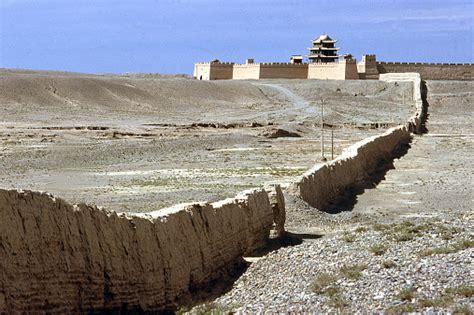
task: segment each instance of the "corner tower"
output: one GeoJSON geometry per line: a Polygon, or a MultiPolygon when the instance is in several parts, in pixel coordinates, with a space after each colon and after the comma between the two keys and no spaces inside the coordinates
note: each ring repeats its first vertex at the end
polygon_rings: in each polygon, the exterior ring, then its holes
{"type": "Polygon", "coordinates": [[[337,40],[333,39],[325,33],[317,38],[312,41],[313,47],[309,48],[309,53],[308,58],[310,63],[329,63],[336,62],[339,57],[338,52],[339,48],[335,47],[337,40]]]}

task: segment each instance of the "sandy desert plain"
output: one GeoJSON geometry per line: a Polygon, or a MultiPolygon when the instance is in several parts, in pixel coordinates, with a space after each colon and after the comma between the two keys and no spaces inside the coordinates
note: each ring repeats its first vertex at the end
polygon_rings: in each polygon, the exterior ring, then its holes
{"type": "MultiPolygon", "coordinates": [[[[405,122],[414,111],[412,82],[289,80],[230,81],[199,81],[183,76],[169,76],[149,74],[100,75],[39,71],[0,69],[0,188],[44,191],[71,202],[94,204],[119,212],[149,212],[183,202],[222,200],[248,188],[274,183],[287,184],[316,164],[321,163],[320,140],[321,99],[324,99],[325,157],[331,158],[331,130],[334,134],[334,156],[358,141],[405,122]]],[[[210,289],[197,299],[176,307],[199,313],[214,310],[218,312],[306,311],[339,312],[384,311],[397,313],[418,310],[472,312],[474,275],[473,222],[474,127],[472,113],[474,94],[472,81],[427,81],[426,85],[428,110],[427,133],[413,137],[409,148],[382,171],[375,182],[349,194],[348,202],[332,213],[320,211],[287,194],[287,229],[292,240],[248,259],[249,263],[233,280],[210,289]]]]}

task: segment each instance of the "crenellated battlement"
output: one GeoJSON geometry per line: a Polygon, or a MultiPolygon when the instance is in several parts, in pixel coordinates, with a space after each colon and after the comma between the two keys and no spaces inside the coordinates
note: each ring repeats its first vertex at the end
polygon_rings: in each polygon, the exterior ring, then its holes
{"type": "Polygon", "coordinates": [[[299,67],[307,67],[308,65],[308,63],[304,63],[298,64],[287,62],[260,62],[258,63],[237,64],[233,64],[238,67],[239,66],[280,66],[299,67]]]}
{"type": "Polygon", "coordinates": [[[420,74],[426,80],[473,80],[474,65],[470,63],[436,63],[414,62],[377,62],[377,71],[379,74],[390,73],[415,72],[420,74]]]}
{"type": "Polygon", "coordinates": [[[379,61],[376,63],[380,64],[393,65],[410,65],[429,66],[473,66],[473,64],[471,63],[435,63],[415,62],[389,62],[379,61]]]}
{"type": "Polygon", "coordinates": [[[222,62],[218,61],[220,62],[196,62],[195,65],[211,65],[212,63],[213,67],[215,65],[233,65],[236,63],[232,62],[222,62]]]}

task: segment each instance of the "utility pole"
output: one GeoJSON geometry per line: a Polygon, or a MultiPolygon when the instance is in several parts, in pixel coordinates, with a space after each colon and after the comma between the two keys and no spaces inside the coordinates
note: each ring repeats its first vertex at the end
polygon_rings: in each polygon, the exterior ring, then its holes
{"type": "Polygon", "coordinates": [[[335,159],[334,158],[334,131],[335,130],[331,129],[331,160],[335,159]]]}
{"type": "Polygon", "coordinates": [[[326,161],[327,160],[324,155],[324,122],[323,118],[324,112],[324,99],[321,99],[321,159],[322,161],[326,161]]]}

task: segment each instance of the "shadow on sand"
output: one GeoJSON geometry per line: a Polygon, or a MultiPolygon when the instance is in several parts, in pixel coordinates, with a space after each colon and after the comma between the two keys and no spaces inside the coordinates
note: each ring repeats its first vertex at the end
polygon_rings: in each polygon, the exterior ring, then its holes
{"type": "Polygon", "coordinates": [[[410,147],[410,143],[399,147],[394,153],[391,159],[387,160],[381,161],[375,170],[353,186],[347,188],[337,200],[337,201],[330,204],[326,207],[320,210],[331,214],[335,214],[346,211],[352,211],[357,202],[357,196],[362,194],[367,189],[371,189],[376,188],[379,183],[385,179],[385,176],[389,170],[395,169],[393,161],[401,157],[407,153],[410,147]]]}

